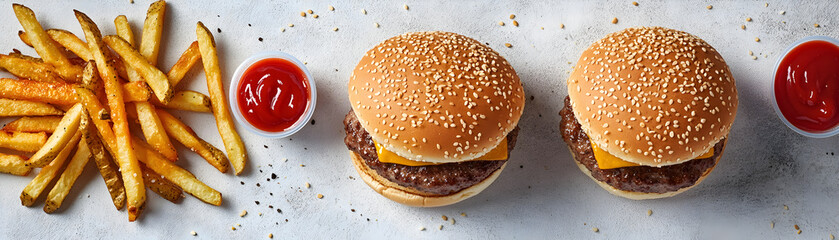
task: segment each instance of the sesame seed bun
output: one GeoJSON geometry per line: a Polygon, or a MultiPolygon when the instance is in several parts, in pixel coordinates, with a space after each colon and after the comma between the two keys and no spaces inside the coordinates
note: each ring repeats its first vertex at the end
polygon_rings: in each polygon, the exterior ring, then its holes
{"type": "Polygon", "coordinates": [[[369,50],[359,62],[352,74],[348,86],[350,103],[360,122],[374,140],[386,149],[410,160],[440,163],[458,162],[472,160],[485,154],[497,146],[518,123],[525,103],[523,89],[519,78],[510,64],[496,52],[482,43],[462,35],[446,32],[411,32],[388,39],[369,50]]]}
{"type": "MultiPolygon", "coordinates": [[[[722,152],[717,158],[714,165],[706,170],[693,185],[679,189],[676,191],[661,193],[651,193],[627,191],[618,189],[604,182],[598,180],[593,177],[591,171],[584,165],[577,161],[574,161],[581,171],[598,184],[602,188],[606,190],[611,194],[628,199],[638,200],[657,199],[671,197],[689,190],[701,183],[709,174],[709,173],[713,171],[722,155],[722,152]]],[[[571,151],[572,156],[576,158],[574,151],[571,151]]],[[[723,153],[725,148],[723,144],[723,153]]]]}
{"type": "Polygon", "coordinates": [[[718,52],[702,39],[681,31],[658,27],[627,28],[613,33],[594,43],[583,53],[567,82],[569,95],[575,116],[590,139],[604,150],[624,160],[647,166],[663,166],[677,164],[693,159],[706,152],[728,134],[737,112],[738,100],[735,82],[727,65],[718,52]]]}
{"type": "Polygon", "coordinates": [[[360,156],[354,152],[350,151],[351,158],[358,173],[364,182],[373,189],[380,194],[391,200],[405,205],[419,207],[434,207],[450,205],[464,200],[478,194],[485,189],[496,180],[506,165],[506,163],[496,170],[489,176],[480,182],[458,192],[452,194],[441,196],[421,192],[415,189],[404,187],[392,182],[381,176],[374,170],[368,167],[360,156]]]}

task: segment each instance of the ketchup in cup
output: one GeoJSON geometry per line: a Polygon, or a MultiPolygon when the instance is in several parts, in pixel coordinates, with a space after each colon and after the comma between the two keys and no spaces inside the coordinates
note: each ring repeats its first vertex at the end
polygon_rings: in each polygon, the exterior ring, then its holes
{"type": "Polygon", "coordinates": [[[284,137],[292,134],[301,128],[310,120],[314,105],[314,86],[305,67],[296,59],[286,54],[281,54],[282,57],[275,57],[258,55],[246,61],[239,68],[234,75],[235,97],[235,101],[239,111],[236,117],[244,119],[252,130],[257,129],[256,133],[271,137],[284,137]]]}
{"type": "Polygon", "coordinates": [[[816,137],[826,137],[836,133],[835,128],[839,123],[839,46],[824,37],[814,37],[810,39],[805,38],[797,44],[779,61],[775,75],[774,90],[774,95],[778,110],[787,124],[795,127],[793,129],[805,135],[816,137]]]}

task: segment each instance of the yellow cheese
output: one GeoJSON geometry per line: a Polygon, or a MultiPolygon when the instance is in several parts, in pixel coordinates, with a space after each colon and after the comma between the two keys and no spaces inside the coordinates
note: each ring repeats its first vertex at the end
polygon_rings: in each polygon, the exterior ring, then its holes
{"type": "MultiPolygon", "coordinates": [[[[639,166],[639,164],[634,163],[625,161],[607,152],[599,147],[593,142],[591,142],[594,157],[600,169],[610,169],[626,167],[639,166]]],[[[712,147],[708,152],[697,157],[696,159],[708,158],[713,157],[714,152],[712,147]]]]}
{"type": "MultiPolygon", "coordinates": [[[[436,163],[415,161],[407,159],[396,154],[384,148],[379,144],[374,142],[377,151],[378,159],[380,162],[397,164],[401,165],[412,166],[418,166],[437,165],[443,163],[436,163]]],[[[507,143],[506,137],[501,143],[489,152],[482,156],[473,160],[505,160],[508,158],[507,143]]]]}

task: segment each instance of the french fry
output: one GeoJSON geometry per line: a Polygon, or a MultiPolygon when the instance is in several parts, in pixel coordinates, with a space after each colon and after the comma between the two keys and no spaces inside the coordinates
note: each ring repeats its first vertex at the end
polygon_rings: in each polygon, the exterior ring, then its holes
{"type": "Polygon", "coordinates": [[[158,109],[158,113],[165,129],[172,137],[185,146],[205,159],[209,163],[218,169],[222,173],[226,172],[229,168],[228,161],[223,152],[197,136],[191,128],[167,112],[162,110],[158,109]]]}
{"type": "Polygon", "coordinates": [[[172,86],[177,86],[184,77],[197,62],[201,58],[197,40],[196,42],[195,40],[182,54],[178,60],[169,71],[167,74],[169,81],[172,86]]]}
{"type": "Polygon", "coordinates": [[[31,170],[31,168],[25,165],[26,161],[24,157],[17,155],[6,154],[0,153],[0,173],[4,173],[16,175],[20,176],[24,176],[28,175],[31,170]]]}
{"type": "Polygon", "coordinates": [[[23,100],[16,100],[6,99],[0,98],[0,117],[29,116],[47,116],[62,115],[63,112],[51,105],[43,103],[23,100]]]}
{"type": "Polygon", "coordinates": [[[126,64],[137,71],[151,88],[159,100],[164,103],[168,102],[173,94],[173,90],[166,75],[155,67],[129,44],[118,36],[110,35],[103,38],[104,42],[120,55],[126,64]]]}
{"type": "Polygon", "coordinates": [[[173,183],[155,172],[144,165],[141,165],[143,173],[144,180],[146,185],[151,190],[156,193],[160,196],[174,203],[178,202],[184,198],[182,189],[181,189],[173,183]]]}
{"type": "MultiPolygon", "coordinates": [[[[53,82],[49,83],[23,79],[14,79],[0,78],[0,98],[40,102],[58,105],[72,105],[79,102],[73,89],[77,85],[58,82],[53,82]]],[[[122,85],[122,92],[125,92],[125,100],[136,101],[147,101],[151,95],[145,83],[137,83],[131,82],[122,85]]]]}
{"type": "Polygon", "coordinates": [[[235,128],[233,121],[230,116],[230,112],[227,103],[223,86],[215,42],[211,32],[201,22],[197,22],[196,32],[207,82],[214,114],[219,132],[227,151],[228,157],[235,171],[236,175],[240,174],[244,169],[245,164],[247,160],[247,154],[242,141],[235,128]]]}
{"type": "Polygon", "coordinates": [[[80,141],[73,156],[63,172],[47,196],[45,205],[43,211],[50,214],[60,208],[65,198],[66,198],[74,184],[90,160],[91,154],[85,141],[80,141]]]}
{"type": "MultiPolygon", "coordinates": [[[[68,31],[61,29],[48,29],[47,32],[51,39],[85,61],[93,60],[92,59],[91,55],[86,43],[79,38],[74,34],[68,31]]],[[[23,31],[19,31],[18,34],[22,42],[31,47],[33,46],[30,41],[28,35],[23,31]]]]}
{"type": "Polygon", "coordinates": [[[51,134],[57,128],[62,117],[56,116],[45,116],[43,117],[22,117],[11,122],[7,124],[2,130],[6,131],[25,132],[33,133],[42,132],[51,134]]]}
{"type": "Polygon", "coordinates": [[[138,49],[140,54],[146,58],[152,66],[156,66],[159,53],[160,43],[162,35],[166,7],[166,3],[164,0],[160,0],[150,4],[144,23],[141,41],[138,49]]]}
{"type": "Polygon", "coordinates": [[[38,174],[23,190],[20,197],[22,205],[27,206],[32,206],[36,200],[47,186],[55,177],[65,164],[66,160],[79,141],[81,134],[82,133],[77,131],[66,145],[64,145],[60,152],[48,165],[44,166],[38,174]]]}
{"type": "Polygon", "coordinates": [[[73,85],[71,84],[56,82],[49,83],[22,79],[10,79],[0,78],[0,98],[4,98],[48,103],[52,104],[67,105],[75,104],[77,101],[74,93],[73,92],[73,85]]]}
{"type": "Polygon", "coordinates": [[[176,92],[172,99],[171,99],[169,103],[165,104],[152,100],[156,106],[164,107],[164,108],[180,110],[197,112],[212,113],[212,108],[211,101],[209,97],[201,93],[188,90],[176,92]]]}
{"type": "Polygon", "coordinates": [[[32,155],[27,163],[28,166],[37,167],[42,167],[52,162],[75,136],[78,131],[80,124],[82,112],[82,104],[76,104],[65,114],[55,131],[48,139],[42,148],[32,155]]]}
{"type": "Polygon", "coordinates": [[[138,159],[147,165],[146,166],[181,188],[186,192],[207,203],[218,206],[222,203],[222,194],[211,188],[196,178],[193,174],[169,161],[139,139],[135,138],[133,142],[135,151],[137,152],[138,159]]]}
{"type": "MultiPolygon", "coordinates": [[[[117,159],[126,191],[129,221],[135,221],[145,206],[145,188],[136,156],[132,150],[132,141],[126,116],[122,90],[119,85],[117,73],[112,63],[105,54],[108,50],[103,42],[99,29],[88,16],[81,12],[74,11],[85,34],[86,39],[105,87],[113,128],[115,143],[110,150],[116,150],[117,159]]],[[[85,70],[84,78],[95,74],[95,69],[90,67],[85,70]]],[[[122,41],[117,36],[113,38],[122,41]]],[[[102,127],[97,124],[97,128],[102,127]]]]}
{"type": "Polygon", "coordinates": [[[82,68],[72,64],[59,47],[58,48],[37,20],[33,11],[25,6],[18,4],[13,4],[13,8],[16,16],[24,30],[27,34],[29,39],[38,55],[42,57],[46,63],[53,65],[57,69],[59,74],[69,81],[78,82],[81,78],[82,68]]]}
{"type": "MultiPolygon", "coordinates": [[[[99,172],[104,180],[113,202],[117,210],[122,209],[125,204],[126,198],[124,185],[123,182],[119,176],[118,168],[116,164],[112,161],[111,156],[107,154],[99,136],[93,129],[92,127],[89,127],[83,130],[83,139],[87,144],[99,172]]],[[[95,126],[97,120],[89,119],[95,126]]],[[[109,123],[99,120],[101,124],[107,125],[109,123]]]]}
{"type": "Polygon", "coordinates": [[[29,59],[0,54],[0,68],[4,69],[11,74],[20,78],[25,78],[38,81],[47,82],[61,82],[63,81],[62,77],[58,74],[53,66],[45,63],[32,61],[29,59]]]}
{"type": "MultiPolygon", "coordinates": [[[[160,120],[155,111],[155,107],[148,102],[143,101],[135,103],[135,110],[143,133],[148,143],[152,146],[168,159],[175,162],[178,158],[177,150],[175,149],[168,136],[161,125],[160,120]]],[[[121,15],[115,19],[115,25],[119,36],[129,44],[133,46],[133,34],[125,16],[121,15]]],[[[129,68],[127,73],[131,82],[142,82],[143,80],[135,69],[129,68]]],[[[128,110],[128,114],[130,115],[131,110],[128,110]]],[[[146,35],[144,29],[144,36],[146,35]]]]}
{"type": "Polygon", "coordinates": [[[45,132],[36,133],[14,132],[4,131],[0,131],[0,147],[24,152],[36,152],[45,144],[47,140],[47,136],[45,132]]]}

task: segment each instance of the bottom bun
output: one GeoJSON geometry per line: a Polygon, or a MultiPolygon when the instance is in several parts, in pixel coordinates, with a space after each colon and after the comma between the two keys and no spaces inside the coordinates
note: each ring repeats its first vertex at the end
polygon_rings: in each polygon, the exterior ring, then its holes
{"type": "Polygon", "coordinates": [[[434,207],[450,205],[464,200],[478,194],[485,189],[498,178],[502,170],[506,167],[507,163],[503,165],[484,180],[472,186],[455,193],[447,195],[435,195],[426,193],[413,189],[401,186],[381,176],[374,170],[368,167],[360,156],[354,152],[350,151],[351,158],[356,169],[363,181],[374,190],[380,194],[391,200],[405,205],[419,207],[434,207]]]}
{"type": "Polygon", "coordinates": [[[601,187],[613,195],[635,200],[643,200],[665,198],[675,196],[688,190],[701,183],[716,166],[724,151],[727,144],[723,144],[723,148],[715,161],[715,164],[704,172],[696,182],[692,185],[675,191],[662,193],[656,193],[634,192],[617,189],[606,183],[598,180],[593,177],[591,172],[587,167],[576,160],[576,154],[569,148],[573,158],[573,160],[583,173],[593,180],[601,187]]]}

